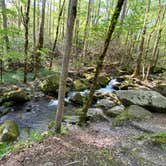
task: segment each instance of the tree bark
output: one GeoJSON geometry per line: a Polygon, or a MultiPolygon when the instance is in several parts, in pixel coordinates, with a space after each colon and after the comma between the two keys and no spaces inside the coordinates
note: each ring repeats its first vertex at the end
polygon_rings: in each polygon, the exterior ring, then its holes
{"type": "Polygon", "coordinates": [[[77,0],[70,0],[69,3],[68,13],[67,26],[66,39],[65,41],[64,52],[62,65],[62,69],[60,79],[59,89],[58,98],[58,104],[56,116],[55,123],[55,130],[56,132],[60,132],[61,128],[62,116],[63,116],[64,108],[64,101],[66,86],[66,81],[68,73],[69,58],[70,58],[72,43],[73,32],[75,19],[76,18],[77,4],[77,0]]]}
{"type": "Polygon", "coordinates": [[[7,24],[7,20],[6,7],[5,0],[1,0],[2,15],[3,23],[4,35],[3,39],[4,38],[6,45],[6,51],[8,51],[10,49],[9,44],[9,39],[7,33],[7,28],[8,28],[7,24]]]}
{"type": "Polygon", "coordinates": [[[146,31],[146,27],[148,16],[148,15],[150,8],[150,4],[151,0],[148,0],[148,3],[146,9],[145,15],[144,22],[142,30],[140,43],[138,47],[138,53],[136,63],[135,69],[133,74],[132,77],[138,77],[140,73],[141,67],[142,56],[144,48],[144,43],[146,31]]]}
{"type": "Polygon", "coordinates": [[[45,15],[45,10],[46,0],[42,0],[42,11],[41,20],[39,34],[38,44],[37,48],[36,52],[37,50],[35,57],[36,55],[35,60],[35,72],[34,79],[37,77],[40,64],[41,64],[40,57],[41,59],[41,53],[40,51],[42,50],[44,41],[44,31],[45,15]]]}
{"type": "Polygon", "coordinates": [[[64,7],[65,3],[65,0],[63,0],[63,3],[61,8],[59,12],[58,21],[57,25],[55,38],[52,50],[51,55],[51,57],[49,69],[50,71],[52,69],[52,65],[54,56],[57,43],[58,39],[59,32],[60,22],[64,7]]]}
{"type": "Polygon", "coordinates": [[[108,49],[110,42],[111,39],[116,25],[118,20],[118,18],[120,14],[124,0],[118,0],[114,13],[111,20],[107,37],[105,41],[103,50],[97,62],[96,70],[95,75],[92,86],[90,90],[90,92],[87,100],[84,106],[82,111],[83,113],[83,115],[81,115],[80,120],[81,123],[85,121],[86,120],[86,116],[88,109],[90,106],[92,102],[93,96],[95,92],[97,86],[98,78],[99,75],[103,65],[104,59],[106,55],[106,53],[108,49]]]}
{"type": "Polygon", "coordinates": [[[27,83],[27,66],[28,52],[28,46],[29,42],[28,38],[29,28],[29,19],[30,5],[30,0],[27,1],[27,6],[25,16],[25,18],[22,12],[23,22],[23,23],[25,30],[25,37],[24,52],[25,55],[24,60],[24,81],[22,82],[27,83]]]}

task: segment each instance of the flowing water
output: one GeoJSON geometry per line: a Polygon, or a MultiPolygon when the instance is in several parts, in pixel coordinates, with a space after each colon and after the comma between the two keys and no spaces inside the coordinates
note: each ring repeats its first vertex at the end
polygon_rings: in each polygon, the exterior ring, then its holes
{"type": "MultiPolygon", "coordinates": [[[[4,120],[11,119],[15,119],[18,124],[21,132],[21,136],[22,138],[26,138],[30,130],[35,130],[46,131],[48,127],[48,123],[55,120],[56,109],[58,104],[58,100],[56,99],[51,99],[51,100],[46,97],[42,97],[37,100],[38,101],[33,100],[28,102],[24,104],[20,104],[13,107],[12,106],[12,111],[6,115],[0,118],[0,122],[1,124],[4,120]]],[[[65,109],[64,114],[67,115],[75,115],[75,113],[76,107],[71,104],[70,102],[70,98],[75,95],[76,92],[72,91],[74,92],[69,92],[66,98],[65,99],[65,109]]],[[[113,90],[113,83],[114,85],[117,81],[114,79],[115,80],[111,80],[108,85],[104,88],[97,90],[97,92],[103,93],[108,92],[112,92],[113,90]]],[[[89,93],[89,90],[84,90],[86,91],[80,91],[81,95],[85,95],[89,93]]]]}

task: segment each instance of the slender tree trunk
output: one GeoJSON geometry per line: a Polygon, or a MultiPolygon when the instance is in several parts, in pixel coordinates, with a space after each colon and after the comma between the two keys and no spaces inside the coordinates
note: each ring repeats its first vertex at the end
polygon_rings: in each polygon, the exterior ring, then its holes
{"type": "Polygon", "coordinates": [[[6,9],[6,5],[5,0],[1,0],[0,2],[1,2],[2,13],[3,25],[4,33],[4,37],[3,37],[5,41],[6,45],[6,51],[8,51],[10,47],[9,46],[9,39],[7,33],[7,27],[8,29],[7,22],[7,18],[6,9]]]}
{"type": "Polygon", "coordinates": [[[120,14],[124,0],[118,0],[114,13],[111,20],[107,37],[105,41],[103,50],[97,62],[96,70],[95,75],[92,86],[90,90],[90,92],[87,100],[84,106],[82,112],[83,110],[83,114],[80,118],[80,122],[82,122],[86,120],[86,116],[88,109],[90,106],[92,102],[93,96],[95,92],[97,86],[98,78],[99,75],[103,65],[104,59],[106,55],[106,53],[108,49],[110,42],[111,39],[116,25],[118,20],[118,18],[120,14]]]}
{"type": "Polygon", "coordinates": [[[163,29],[162,25],[161,25],[164,19],[165,12],[166,8],[166,4],[163,11],[162,19],[161,17],[160,19],[159,28],[158,29],[156,38],[153,49],[151,57],[150,63],[148,67],[146,75],[144,80],[147,81],[148,81],[148,79],[150,72],[153,67],[154,70],[155,60],[156,54],[158,47],[159,42],[161,37],[161,33],[163,29]]]}
{"type": "Polygon", "coordinates": [[[63,116],[64,108],[64,101],[66,86],[66,81],[68,73],[68,68],[69,60],[71,52],[72,42],[73,33],[75,18],[76,18],[77,4],[77,0],[70,0],[69,3],[68,13],[67,26],[66,39],[65,41],[64,52],[62,66],[62,70],[60,78],[60,83],[58,97],[58,105],[57,110],[55,123],[56,123],[55,127],[55,131],[58,132],[60,132],[61,128],[62,116],[63,116]]]}
{"type": "Polygon", "coordinates": [[[54,56],[57,43],[58,39],[59,32],[60,22],[64,7],[65,4],[65,0],[63,0],[63,3],[61,8],[59,12],[58,21],[57,25],[55,38],[52,50],[51,55],[51,57],[49,69],[50,71],[52,68],[53,60],[54,56]]]}
{"type": "Polygon", "coordinates": [[[87,39],[88,38],[90,25],[92,12],[92,8],[93,0],[89,0],[88,6],[88,10],[86,22],[85,27],[84,33],[83,46],[83,57],[85,57],[87,53],[88,42],[87,39]]]}
{"type": "Polygon", "coordinates": [[[141,66],[142,56],[144,48],[144,43],[146,31],[146,27],[148,16],[149,11],[150,7],[150,1],[152,0],[148,0],[148,3],[146,9],[145,15],[144,22],[142,30],[140,43],[138,49],[138,53],[136,62],[136,66],[133,74],[132,77],[138,77],[140,73],[141,66]]]}
{"type": "Polygon", "coordinates": [[[33,3],[33,61],[34,59],[33,64],[34,62],[33,67],[34,69],[35,67],[35,63],[36,49],[36,0],[34,0],[33,3]]]}
{"type": "Polygon", "coordinates": [[[28,38],[29,28],[29,19],[30,5],[30,0],[27,1],[27,6],[25,14],[25,17],[22,11],[22,7],[21,10],[23,23],[25,30],[25,37],[24,52],[25,55],[24,60],[24,81],[22,82],[27,83],[27,66],[28,52],[28,46],[29,42],[28,38]]]}
{"type": "Polygon", "coordinates": [[[45,15],[45,10],[46,0],[42,0],[42,11],[41,20],[39,34],[38,44],[36,52],[35,63],[35,72],[34,79],[37,77],[38,73],[39,67],[41,64],[40,57],[41,59],[41,53],[40,51],[42,50],[44,42],[44,31],[45,15]]]}

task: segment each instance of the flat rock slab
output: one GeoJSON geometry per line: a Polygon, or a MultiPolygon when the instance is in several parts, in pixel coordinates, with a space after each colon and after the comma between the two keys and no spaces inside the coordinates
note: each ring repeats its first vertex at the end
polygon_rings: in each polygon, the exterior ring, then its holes
{"type": "Polygon", "coordinates": [[[119,99],[122,103],[122,104],[126,106],[133,105],[138,105],[145,108],[149,110],[149,111],[160,112],[166,113],[166,97],[162,96],[160,93],[153,91],[134,90],[133,90],[120,90],[116,92],[116,94],[119,99]]]}

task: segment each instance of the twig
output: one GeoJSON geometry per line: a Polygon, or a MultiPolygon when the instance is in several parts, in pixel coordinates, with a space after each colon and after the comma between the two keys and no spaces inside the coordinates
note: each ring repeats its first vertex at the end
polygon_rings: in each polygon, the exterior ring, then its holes
{"type": "Polygon", "coordinates": [[[66,166],[73,165],[74,164],[82,162],[80,161],[75,161],[68,163],[63,166],[66,166]]]}

